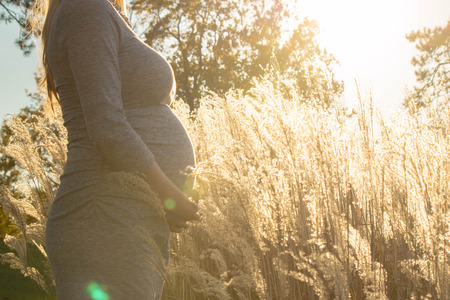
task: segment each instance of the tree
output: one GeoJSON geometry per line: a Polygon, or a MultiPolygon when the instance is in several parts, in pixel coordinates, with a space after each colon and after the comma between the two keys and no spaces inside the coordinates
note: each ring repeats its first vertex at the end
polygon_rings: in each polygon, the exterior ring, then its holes
{"type": "Polygon", "coordinates": [[[291,34],[290,39],[276,51],[276,56],[280,70],[286,78],[290,78],[294,80],[299,93],[304,101],[315,103],[328,107],[340,96],[343,90],[343,85],[341,81],[337,81],[334,76],[333,69],[337,62],[333,55],[320,48],[314,38],[318,33],[318,22],[305,18],[291,34]]]}
{"type": "MultiPolygon", "coordinates": [[[[328,106],[342,93],[343,87],[342,82],[335,80],[332,70],[333,65],[337,63],[333,56],[320,48],[314,38],[317,33],[317,23],[305,19],[291,34],[285,28],[285,22],[295,17],[293,9],[289,7],[286,1],[278,0],[232,0],[228,1],[208,0],[180,1],[166,0],[132,0],[130,12],[139,19],[144,32],[143,39],[151,46],[162,52],[174,68],[177,80],[179,96],[187,102],[192,110],[198,106],[198,101],[207,90],[222,94],[232,87],[247,90],[251,85],[252,78],[262,75],[270,66],[271,62],[278,61],[278,70],[282,78],[294,78],[300,93],[306,101],[313,101],[328,106]]],[[[7,22],[16,21],[22,29],[17,42],[26,55],[34,47],[30,38],[32,34],[39,37],[40,31],[32,32],[31,21],[40,16],[33,0],[0,0],[0,19],[7,22]]]]}
{"type": "Polygon", "coordinates": [[[280,62],[278,66],[281,74],[295,77],[301,92],[306,97],[316,97],[328,106],[342,91],[342,83],[335,80],[331,68],[336,61],[332,56],[321,50],[314,39],[317,29],[316,23],[305,20],[290,36],[285,43],[282,39],[290,34],[283,27],[283,22],[293,16],[287,5],[283,1],[237,0],[228,1],[208,0],[183,1],[161,0],[134,0],[131,7],[141,18],[141,24],[144,28],[145,42],[163,53],[172,65],[177,79],[178,93],[189,105],[192,110],[198,106],[197,101],[204,95],[206,89],[222,95],[232,87],[246,90],[250,87],[252,78],[263,74],[273,59],[280,62]]]}
{"type": "Polygon", "coordinates": [[[449,76],[450,74],[450,19],[445,26],[438,26],[432,29],[428,28],[412,32],[406,36],[411,43],[414,43],[416,48],[420,52],[411,61],[412,65],[416,68],[415,73],[418,84],[413,90],[403,105],[409,107],[413,104],[416,108],[427,107],[432,103],[444,99],[448,99],[450,88],[449,76]]]}
{"type": "MultiPolygon", "coordinates": [[[[18,38],[16,41],[16,43],[24,53],[25,55],[29,55],[34,47],[34,43],[32,40],[33,33],[32,30],[31,21],[33,17],[33,9],[35,2],[34,0],[0,0],[0,21],[4,21],[6,23],[16,22],[19,26],[21,30],[18,38]]],[[[39,35],[39,32],[34,32],[34,34],[39,35]]]]}

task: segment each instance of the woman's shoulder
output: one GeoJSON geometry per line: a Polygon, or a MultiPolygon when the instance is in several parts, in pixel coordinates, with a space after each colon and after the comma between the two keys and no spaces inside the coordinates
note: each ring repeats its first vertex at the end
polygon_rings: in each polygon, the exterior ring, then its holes
{"type": "Polygon", "coordinates": [[[115,10],[111,3],[107,0],[62,0],[59,5],[55,13],[55,17],[60,20],[64,23],[70,23],[70,21],[79,21],[83,20],[87,18],[95,18],[99,19],[104,18],[115,18],[115,10]]]}
{"type": "Polygon", "coordinates": [[[95,32],[103,33],[108,35],[119,36],[120,32],[121,32],[120,25],[122,21],[120,16],[112,5],[108,0],[62,0],[56,11],[52,21],[50,35],[54,35],[57,39],[58,43],[64,41],[66,37],[77,35],[92,34],[95,32]]]}

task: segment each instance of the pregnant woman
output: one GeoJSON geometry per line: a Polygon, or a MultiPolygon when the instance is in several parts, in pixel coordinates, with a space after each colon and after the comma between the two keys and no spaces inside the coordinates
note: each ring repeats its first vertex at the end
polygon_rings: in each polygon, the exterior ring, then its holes
{"type": "Polygon", "coordinates": [[[55,280],[58,299],[160,299],[163,282],[162,273],[169,257],[169,229],[178,232],[187,227],[187,222],[199,219],[196,205],[186,196],[194,186],[185,174],[188,167],[196,165],[193,148],[186,130],[169,106],[174,96],[175,87],[173,71],[168,63],[161,55],[141,41],[131,29],[124,14],[124,2],[115,3],[108,0],[50,0],[43,30],[43,64],[49,96],[56,96],[62,109],[64,124],[68,132],[68,148],[67,159],[60,185],[48,218],[46,237],[47,250],[55,280]]]}

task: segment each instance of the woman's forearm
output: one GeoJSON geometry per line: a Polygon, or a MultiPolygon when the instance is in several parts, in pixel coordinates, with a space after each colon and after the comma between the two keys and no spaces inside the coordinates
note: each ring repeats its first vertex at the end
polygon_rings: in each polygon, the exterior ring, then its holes
{"type": "Polygon", "coordinates": [[[186,195],[168,178],[155,161],[154,161],[148,169],[144,173],[148,182],[152,186],[153,190],[157,193],[164,205],[165,210],[187,220],[197,219],[196,212],[197,214],[197,205],[190,201],[186,195]]]}

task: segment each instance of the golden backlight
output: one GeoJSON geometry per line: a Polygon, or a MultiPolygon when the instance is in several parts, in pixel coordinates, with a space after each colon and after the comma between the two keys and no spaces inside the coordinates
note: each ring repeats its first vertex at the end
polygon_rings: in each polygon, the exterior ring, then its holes
{"type": "MultiPolygon", "coordinates": [[[[359,0],[299,0],[296,6],[296,12],[300,18],[308,17],[319,22],[320,33],[317,37],[319,44],[333,54],[342,65],[334,70],[338,78],[344,80],[346,87],[345,95],[347,102],[356,102],[356,88],[354,82],[356,78],[364,91],[371,90],[375,97],[375,101],[382,110],[386,106],[390,106],[392,102],[400,103],[403,93],[405,84],[413,84],[414,78],[413,69],[410,65],[410,60],[414,54],[414,47],[406,41],[405,35],[411,31],[422,27],[419,21],[420,9],[418,0],[407,1],[403,0],[379,0],[375,1],[359,0]]],[[[295,25],[292,21],[291,28],[295,25]]]]}

